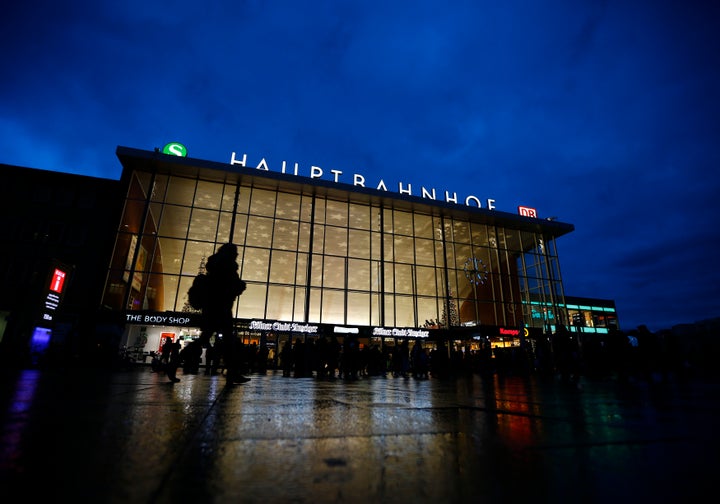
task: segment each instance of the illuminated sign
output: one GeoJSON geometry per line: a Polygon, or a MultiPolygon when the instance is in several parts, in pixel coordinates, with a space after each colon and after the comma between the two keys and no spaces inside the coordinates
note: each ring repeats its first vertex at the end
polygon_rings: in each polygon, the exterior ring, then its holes
{"type": "Polygon", "coordinates": [[[172,155],[180,157],[187,157],[187,148],[182,144],[176,142],[172,142],[165,145],[162,150],[163,154],[172,155]]]}
{"type": "Polygon", "coordinates": [[[512,329],[502,328],[502,326],[499,330],[499,335],[519,336],[520,331],[518,330],[520,329],[512,329]]]}
{"type": "Polygon", "coordinates": [[[157,314],[135,313],[126,313],[126,322],[147,324],[152,325],[165,325],[186,326],[190,324],[192,318],[185,316],[176,316],[157,314]]]}
{"type": "Polygon", "coordinates": [[[520,206],[518,206],[518,211],[519,215],[524,216],[536,218],[538,217],[536,209],[528,207],[520,206]]]}
{"type": "Polygon", "coordinates": [[[428,338],[430,334],[429,330],[423,330],[404,328],[392,328],[374,327],[372,334],[373,336],[402,337],[428,338]]]}
{"type": "Polygon", "coordinates": [[[55,315],[61,305],[67,283],[69,281],[72,268],[61,263],[53,259],[48,275],[44,292],[44,296],[41,301],[42,306],[39,317],[41,321],[37,322],[43,326],[50,327],[55,318],[55,315]]]}
{"type": "MultiPolygon", "coordinates": [[[[398,182],[398,193],[410,196],[419,196],[425,199],[437,200],[438,196],[438,191],[434,188],[428,189],[424,187],[414,194],[412,185],[398,182]]],[[[483,207],[480,199],[473,195],[466,196],[462,201],[455,192],[444,191],[444,201],[450,203],[458,204],[463,201],[466,206],[471,206],[479,208],[483,207]]],[[[280,173],[293,175],[297,176],[301,175],[300,170],[299,163],[293,163],[292,167],[287,161],[283,160],[280,169],[280,173]]],[[[247,167],[247,154],[243,154],[240,160],[233,151],[230,162],[231,165],[239,165],[243,167],[247,167]]],[[[309,178],[322,178],[325,172],[321,167],[311,165],[308,174],[309,178]]],[[[366,187],[366,180],[363,175],[352,173],[352,185],[359,187],[366,187]]],[[[343,171],[332,169],[327,171],[332,175],[331,180],[336,183],[341,183],[341,178],[343,171]]],[[[255,168],[259,170],[270,171],[269,166],[265,158],[262,158],[255,168]]],[[[374,188],[379,191],[389,191],[383,179],[381,179],[374,188]]],[[[495,199],[486,199],[486,208],[489,210],[495,210],[495,199]]],[[[443,199],[443,192],[440,190],[440,198],[443,199]]]]}
{"type": "Polygon", "coordinates": [[[67,273],[57,268],[55,268],[52,277],[50,284],[50,290],[58,294],[62,293],[63,288],[65,280],[67,273]]]}
{"type": "Polygon", "coordinates": [[[355,327],[348,327],[336,326],[332,329],[334,333],[343,334],[359,334],[359,328],[355,327]]]}
{"type": "Polygon", "coordinates": [[[253,330],[270,331],[292,332],[296,332],[312,334],[316,334],[319,330],[319,326],[315,325],[292,323],[274,322],[254,321],[256,320],[250,322],[249,329],[253,330]]]}

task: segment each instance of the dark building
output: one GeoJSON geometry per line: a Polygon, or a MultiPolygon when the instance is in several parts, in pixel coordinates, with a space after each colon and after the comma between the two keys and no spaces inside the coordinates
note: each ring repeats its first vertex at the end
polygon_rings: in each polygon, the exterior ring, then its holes
{"type": "Polygon", "coordinates": [[[42,355],[58,353],[60,358],[73,358],[97,348],[94,315],[97,311],[103,290],[108,260],[113,248],[115,229],[124,196],[119,181],[0,164],[1,191],[0,216],[3,231],[0,240],[0,361],[24,365],[35,361],[42,355]]]}

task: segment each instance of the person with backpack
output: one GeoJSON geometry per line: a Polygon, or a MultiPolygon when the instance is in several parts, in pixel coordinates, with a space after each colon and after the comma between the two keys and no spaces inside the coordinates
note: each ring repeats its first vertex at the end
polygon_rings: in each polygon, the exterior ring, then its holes
{"type": "Polygon", "coordinates": [[[237,246],[231,243],[226,243],[219,248],[217,252],[209,257],[206,266],[206,271],[201,296],[189,295],[189,299],[199,297],[203,299],[197,303],[202,312],[200,343],[204,348],[209,348],[211,335],[216,334],[216,343],[219,347],[223,360],[228,384],[238,384],[248,382],[249,378],[244,377],[241,372],[240,345],[234,330],[234,319],[232,310],[235,299],[246,290],[246,283],[238,275],[239,266],[236,259],[238,255],[237,246]]]}

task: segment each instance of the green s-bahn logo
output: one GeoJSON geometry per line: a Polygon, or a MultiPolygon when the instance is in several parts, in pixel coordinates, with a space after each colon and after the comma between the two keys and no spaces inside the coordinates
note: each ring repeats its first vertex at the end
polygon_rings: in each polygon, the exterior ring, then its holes
{"type": "Polygon", "coordinates": [[[182,157],[187,157],[187,149],[184,145],[177,142],[173,142],[165,145],[162,150],[164,154],[177,156],[182,157]]]}

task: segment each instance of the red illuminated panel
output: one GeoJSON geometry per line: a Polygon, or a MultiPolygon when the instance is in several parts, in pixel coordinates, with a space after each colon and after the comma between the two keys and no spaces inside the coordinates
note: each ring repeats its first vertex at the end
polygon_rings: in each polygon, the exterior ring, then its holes
{"type": "Polygon", "coordinates": [[[55,292],[59,294],[62,293],[63,288],[66,277],[66,272],[56,268],[54,271],[50,285],[50,290],[55,292]]]}
{"type": "Polygon", "coordinates": [[[520,206],[518,206],[518,211],[519,215],[537,218],[537,213],[536,209],[528,207],[520,206]]]}

